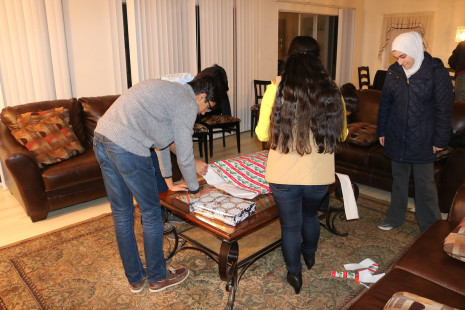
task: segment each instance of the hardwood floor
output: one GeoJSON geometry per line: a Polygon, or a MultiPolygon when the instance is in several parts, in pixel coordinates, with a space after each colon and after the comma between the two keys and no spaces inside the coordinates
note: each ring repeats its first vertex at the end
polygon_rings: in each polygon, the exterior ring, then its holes
{"type": "MultiPolygon", "coordinates": [[[[107,198],[102,198],[79,204],[62,209],[50,212],[47,219],[33,223],[32,222],[22,207],[7,189],[0,189],[0,246],[11,244],[25,239],[45,233],[107,213],[111,212],[109,203],[107,198]]],[[[214,140],[214,156],[208,159],[210,163],[215,161],[238,156],[235,135],[231,135],[226,138],[226,147],[223,147],[221,138],[214,140]]],[[[255,136],[250,138],[250,131],[241,133],[241,154],[249,154],[261,150],[261,143],[255,136]]],[[[385,200],[390,200],[389,193],[379,190],[364,186],[360,186],[361,193],[385,200]]],[[[194,146],[195,157],[200,159],[197,142],[194,146]]]]}

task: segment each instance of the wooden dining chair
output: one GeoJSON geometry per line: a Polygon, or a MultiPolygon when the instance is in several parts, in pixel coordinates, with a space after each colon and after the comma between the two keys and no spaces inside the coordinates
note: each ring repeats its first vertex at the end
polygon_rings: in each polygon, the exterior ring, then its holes
{"type": "Polygon", "coordinates": [[[358,68],[359,85],[359,89],[363,89],[365,87],[366,89],[370,88],[370,78],[369,67],[367,66],[361,66],[359,67],[358,68]]]}
{"type": "Polygon", "coordinates": [[[254,80],[254,88],[255,100],[254,104],[251,108],[251,137],[253,137],[254,131],[258,123],[258,120],[260,111],[260,107],[261,101],[265,92],[266,88],[267,85],[271,84],[271,81],[265,80],[254,80]]]}
{"type": "Polygon", "coordinates": [[[204,115],[199,117],[197,121],[208,129],[209,145],[211,158],[213,155],[213,137],[215,133],[221,133],[223,140],[223,147],[225,147],[225,133],[233,132],[236,134],[237,148],[240,154],[240,119],[231,115],[231,110],[229,98],[227,93],[229,89],[226,72],[220,65],[215,65],[205,69],[195,77],[202,75],[210,75],[218,79],[221,89],[221,94],[219,98],[217,98],[217,106],[221,107],[221,110],[214,109],[204,115]]]}
{"type": "Polygon", "coordinates": [[[198,142],[199,146],[199,153],[200,157],[204,156],[205,153],[205,161],[208,165],[208,138],[209,130],[205,125],[195,122],[194,127],[193,142],[198,142]]]}

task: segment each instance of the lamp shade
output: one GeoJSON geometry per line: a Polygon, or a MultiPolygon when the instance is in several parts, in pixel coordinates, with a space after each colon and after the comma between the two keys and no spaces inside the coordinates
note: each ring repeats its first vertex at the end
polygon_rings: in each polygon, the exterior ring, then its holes
{"type": "Polygon", "coordinates": [[[465,41],[465,26],[459,26],[461,27],[457,27],[456,35],[455,40],[455,42],[458,42],[465,41]]]}

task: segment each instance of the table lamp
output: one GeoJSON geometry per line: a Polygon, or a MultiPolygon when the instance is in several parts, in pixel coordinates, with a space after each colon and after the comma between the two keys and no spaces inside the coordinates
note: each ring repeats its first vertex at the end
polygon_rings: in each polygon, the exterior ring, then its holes
{"type": "Polygon", "coordinates": [[[458,26],[457,29],[456,33],[455,42],[458,42],[465,41],[465,26],[458,26]]]}

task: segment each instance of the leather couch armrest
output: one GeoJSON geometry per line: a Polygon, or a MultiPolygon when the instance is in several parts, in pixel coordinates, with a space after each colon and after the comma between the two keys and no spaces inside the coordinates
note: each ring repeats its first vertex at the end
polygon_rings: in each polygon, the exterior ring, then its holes
{"type": "Polygon", "coordinates": [[[82,97],[78,99],[79,103],[82,107],[83,111],[83,121],[86,133],[87,133],[87,141],[88,145],[92,145],[93,136],[97,123],[99,119],[114,102],[120,95],[108,95],[110,96],[88,97],[82,97]]]}
{"type": "Polygon", "coordinates": [[[453,200],[450,211],[448,216],[448,220],[455,225],[458,225],[460,222],[465,216],[465,181],[464,181],[457,191],[453,200]]]}
{"type": "Polygon", "coordinates": [[[39,167],[36,161],[26,148],[20,145],[11,134],[7,126],[0,122],[0,156],[3,164],[7,171],[4,171],[5,175],[5,181],[11,193],[22,203],[25,208],[27,213],[33,221],[37,221],[46,217],[48,210],[48,205],[39,167]]]}

